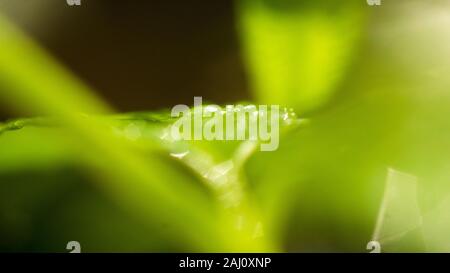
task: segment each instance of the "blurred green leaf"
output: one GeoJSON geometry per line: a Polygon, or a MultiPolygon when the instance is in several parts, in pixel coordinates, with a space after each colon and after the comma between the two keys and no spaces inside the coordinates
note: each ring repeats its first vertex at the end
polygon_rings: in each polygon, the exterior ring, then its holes
{"type": "Polygon", "coordinates": [[[363,26],[364,10],[360,1],[341,1],[335,0],[329,1],[253,0],[237,2],[239,9],[241,37],[244,48],[244,56],[253,85],[254,93],[257,100],[264,103],[287,105],[293,107],[300,113],[311,111],[327,102],[346,72],[355,50],[363,26]]]}

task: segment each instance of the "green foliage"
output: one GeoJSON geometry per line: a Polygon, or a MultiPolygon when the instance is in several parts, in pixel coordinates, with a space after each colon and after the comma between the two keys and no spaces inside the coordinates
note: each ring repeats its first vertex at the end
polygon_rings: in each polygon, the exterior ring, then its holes
{"type": "Polygon", "coordinates": [[[258,152],[253,142],[195,141],[172,142],[163,137],[172,121],[168,112],[116,114],[86,86],[4,19],[0,19],[0,100],[21,113],[47,117],[14,120],[0,125],[0,226],[10,238],[0,240],[1,249],[49,251],[62,250],[67,241],[80,238],[86,251],[364,251],[368,241],[376,239],[382,242],[382,251],[448,251],[450,244],[446,238],[450,223],[446,212],[449,208],[450,127],[448,121],[450,103],[448,73],[450,66],[446,46],[436,47],[428,59],[408,58],[422,54],[425,45],[411,41],[426,41],[439,35],[431,25],[416,29],[366,29],[373,36],[361,37],[366,12],[353,1],[291,1],[251,0],[239,2],[240,25],[246,60],[254,86],[255,99],[260,102],[293,106],[300,113],[310,113],[309,121],[284,124],[280,148],[274,152],[258,152]],[[368,46],[364,50],[356,48],[361,38],[368,46]],[[388,170],[395,175],[386,182],[388,170]],[[353,60],[355,68],[348,66],[353,60]]]}

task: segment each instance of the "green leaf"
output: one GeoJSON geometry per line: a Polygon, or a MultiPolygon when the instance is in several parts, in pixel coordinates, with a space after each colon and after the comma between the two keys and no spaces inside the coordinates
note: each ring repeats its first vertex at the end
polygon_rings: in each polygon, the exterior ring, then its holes
{"type": "Polygon", "coordinates": [[[35,115],[48,115],[58,118],[67,128],[66,133],[77,139],[80,160],[94,167],[98,184],[123,207],[145,220],[154,217],[173,226],[180,226],[184,228],[172,229],[171,236],[198,250],[223,251],[261,250],[268,247],[260,240],[252,240],[250,236],[234,228],[234,224],[218,204],[200,189],[192,186],[192,178],[162,159],[157,152],[143,153],[125,140],[116,136],[105,120],[90,118],[88,114],[99,113],[111,113],[111,109],[86,86],[73,76],[44,51],[2,17],[0,17],[0,97],[5,104],[23,112],[35,115]]]}
{"type": "Polygon", "coordinates": [[[237,2],[239,9],[241,37],[244,49],[244,54],[256,99],[262,103],[288,105],[295,108],[297,112],[302,113],[314,110],[328,101],[342,79],[351,60],[358,41],[363,23],[364,11],[360,1],[330,1],[251,0],[237,2]]]}

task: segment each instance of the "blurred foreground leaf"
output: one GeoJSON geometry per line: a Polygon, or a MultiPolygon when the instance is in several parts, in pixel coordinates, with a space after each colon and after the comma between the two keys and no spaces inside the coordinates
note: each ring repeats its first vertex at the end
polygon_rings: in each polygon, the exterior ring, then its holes
{"type": "MultiPolygon", "coordinates": [[[[172,238],[179,240],[197,250],[224,251],[262,250],[268,247],[262,239],[256,241],[245,231],[238,230],[218,203],[198,187],[193,187],[191,178],[164,160],[156,153],[144,153],[136,149],[127,141],[116,136],[105,120],[90,118],[88,114],[99,113],[109,113],[110,109],[85,86],[29,39],[2,17],[0,18],[0,97],[3,103],[14,106],[15,110],[36,115],[49,115],[57,118],[67,126],[66,134],[77,139],[78,157],[80,161],[89,163],[95,170],[100,171],[97,175],[99,185],[112,195],[117,202],[145,220],[153,217],[180,228],[170,230],[172,238]]],[[[27,149],[28,143],[22,148],[27,149]]]]}

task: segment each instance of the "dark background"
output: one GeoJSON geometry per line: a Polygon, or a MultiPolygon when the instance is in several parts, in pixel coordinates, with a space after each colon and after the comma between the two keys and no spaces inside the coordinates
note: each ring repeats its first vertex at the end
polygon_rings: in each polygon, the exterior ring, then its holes
{"type": "MultiPolygon", "coordinates": [[[[82,6],[68,6],[64,0],[32,0],[15,4],[10,1],[0,2],[0,9],[4,12],[28,34],[95,90],[119,111],[140,111],[171,107],[179,103],[192,104],[194,96],[203,96],[203,100],[223,103],[248,99],[249,95],[243,64],[241,60],[238,38],[236,27],[233,1],[219,0],[170,1],[165,0],[137,1],[82,0],[82,6]],[[37,8],[44,11],[37,17],[37,8]]],[[[13,114],[7,109],[0,109],[0,119],[11,118],[13,114]]]]}

